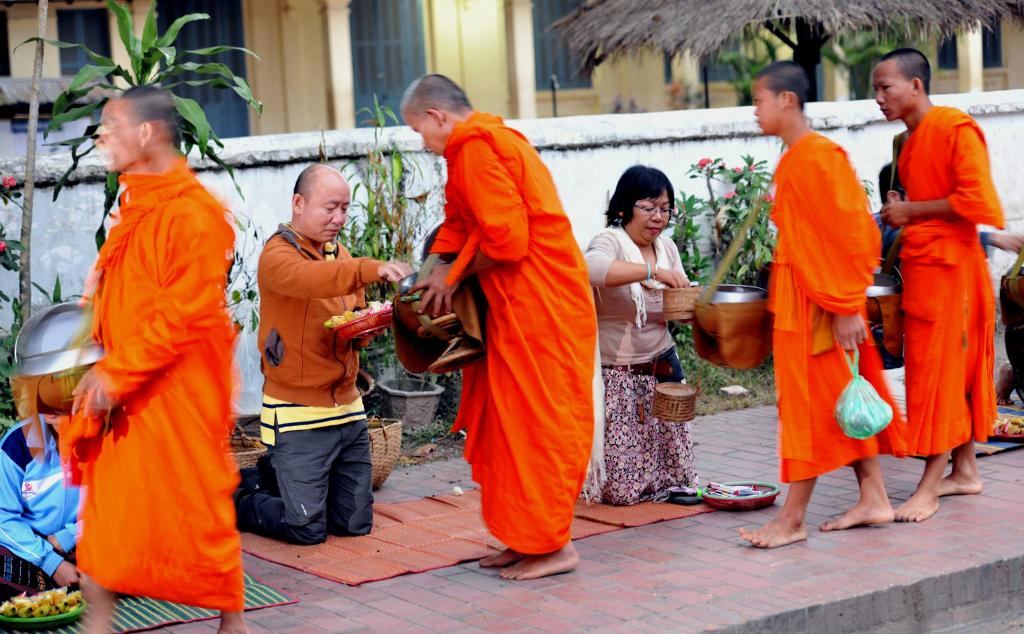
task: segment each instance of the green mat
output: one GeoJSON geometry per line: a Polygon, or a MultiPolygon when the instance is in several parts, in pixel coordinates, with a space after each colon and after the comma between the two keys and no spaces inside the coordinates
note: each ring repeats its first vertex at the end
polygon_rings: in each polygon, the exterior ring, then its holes
{"type": "MultiPolygon", "coordinates": [[[[112,632],[133,632],[147,630],[168,625],[179,624],[220,617],[218,611],[198,608],[157,600],[139,597],[121,597],[117,603],[112,632]]],[[[245,600],[244,607],[245,611],[296,603],[298,601],[245,574],[245,600]]],[[[83,630],[82,620],[71,625],[44,631],[59,634],[77,634],[83,630]]],[[[21,630],[7,630],[15,633],[28,632],[21,630]]]]}

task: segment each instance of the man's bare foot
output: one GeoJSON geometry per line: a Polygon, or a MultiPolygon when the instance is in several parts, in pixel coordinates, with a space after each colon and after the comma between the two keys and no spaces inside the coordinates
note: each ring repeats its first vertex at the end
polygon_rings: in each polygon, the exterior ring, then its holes
{"type": "Polygon", "coordinates": [[[983,488],[982,482],[979,475],[976,473],[970,476],[962,474],[954,473],[940,481],[938,494],[941,498],[942,496],[963,495],[976,495],[981,493],[983,488]]]}
{"type": "Polygon", "coordinates": [[[926,520],[933,516],[939,509],[939,502],[937,497],[919,492],[915,492],[906,502],[898,507],[895,511],[895,521],[900,522],[921,522],[926,520]]]}
{"type": "Polygon", "coordinates": [[[865,504],[859,503],[839,517],[825,522],[819,527],[821,531],[832,531],[843,530],[855,527],[875,525],[889,523],[894,521],[894,512],[890,503],[886,500],[882,502],[873,504],[865,504]]]}
{"type": "Polygon", "coordinates": [[[499,553],[485,557],[479,561],[479,566],[484,568],[493,567],[505,567],[518,562],[527,556],[510,548],[507,548],[499,553]]]}
{"type": "Polygon", "coordinates": [[[769,523],[754,531],[749,531],[743,528],[739,529],[739,535],[753,546],[760,548],[776,548],[808,539],[805,525],[801,520],[798,524],[777,517],[769,523]]]}
{"type": "Polygon", "coordinates": [[[541,555],[527,555],[519,562],[507,568],[500,573],[501,578],[512,580],[524,580],[535,579],[547,576],[570,572],[576,567],[579,561],[579,555],[571,542],[557,551],[541,555]]]}
{"type": "Polygon", "coordinates": [[[221,612],[221,618],[220,625],[218,630],[219,634],[250,634],[245,622],[242,612],[221,612]]]}

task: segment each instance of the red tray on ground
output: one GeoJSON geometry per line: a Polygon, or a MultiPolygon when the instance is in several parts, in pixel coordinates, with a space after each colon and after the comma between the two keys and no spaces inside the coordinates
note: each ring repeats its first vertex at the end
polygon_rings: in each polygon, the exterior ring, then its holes
{"type": "Polygon", "coordinates": [[[347,322],[335,328],[334,331],[337,337],[343,341],[347,341],[355,338],[377,333],[391,327],[393,312],[390,310],[386,310],[375,313],[369,314],[347,322]]]}

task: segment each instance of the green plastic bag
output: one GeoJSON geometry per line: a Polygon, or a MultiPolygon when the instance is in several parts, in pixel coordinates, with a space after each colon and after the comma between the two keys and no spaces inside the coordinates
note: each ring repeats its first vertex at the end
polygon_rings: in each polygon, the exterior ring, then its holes
{"type": "Polygon", "coordinates": [[[851,438],[863,440],[882,432],[890,423],[893,417],[892,407],[881,398],[876,389],[859,374],[859,350],[856,350],[852,360],[843,350],[843,357],[846,361],[853,377],[838,398],[834,411],[835,419],[845,434],[851,438]]]}

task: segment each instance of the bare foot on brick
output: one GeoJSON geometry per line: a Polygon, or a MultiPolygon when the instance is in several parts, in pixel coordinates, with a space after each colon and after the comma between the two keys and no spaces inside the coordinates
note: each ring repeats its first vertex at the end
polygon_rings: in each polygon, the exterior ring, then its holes
{"type": "Polygon", "coordinates": [[[738,529],[740,536],[754,546],[760,548],[775,548],[806,540],[807,536],[806,526],[803,521],[795,523],[778,517],[764,526],[752,532],[742,528],[738,529]]]}
{"type": "Polygon", "coordinates": [[[570,572],[576,567],[579,561],[579,555],[571,542],[557,551],[541,555],[530,555],[525,557],[517,563],[507,568],[500,573],[501,578],[512,580],[526,580],[570,572]]]}
{"type": "Polygon", "coordinates": [[[977,474],[969,475],[954,473],[940,481],[938,496],[967,495],[976,495],[981,493],[983,488],[982,482],[980,478],[977,474]]]}
{"type": "Polygon", "coordinates": [[[526,555],[509,548],[507,548],[501,552],[484,558],[479,561],[479,565],[484,568],[495,567],[505,567],[518,562],[525,558],[526,555]]]}
{"type": "Polygon", "coordinates": [[[241,612],[222,612],[220,625],[218,631],[219,634],[250,634],[248,629],[241,612]]]}
{"type": "Polygon", "coordinates": [[[855,527],[876,525],[894,522],[894,512],[892,506],[887,500],[871,504],[865,504],[859,503],[839,517],[825,522],[820,527],[821,531],[832,531],[843,530],[855,527]]]}
{"type": "Polygon", "coordinates": [[[939,509],[939,502],[936,496],[919,492],[915,492],[907,501],[896,509],[895,514],[895,520],[898,522],[921,522],[926,520],[933,516],[939,509]]]}

